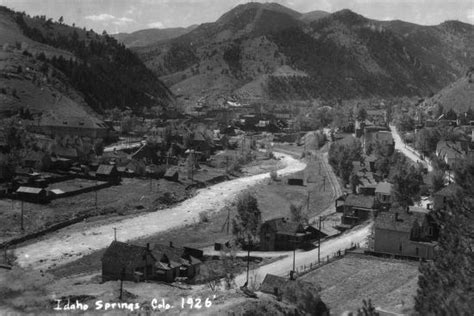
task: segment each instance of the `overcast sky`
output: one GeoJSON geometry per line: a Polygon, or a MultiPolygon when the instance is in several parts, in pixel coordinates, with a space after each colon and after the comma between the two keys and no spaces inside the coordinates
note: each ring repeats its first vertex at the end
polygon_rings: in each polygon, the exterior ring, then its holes
{"type": "MultiPolygon", "coordinates": [[[[62,15],[66,23],[93,29],[98,32],[105,30],[110,33],[129,32],[149,28],[162,28],[184,26],[214,21],[227,11],[239,4],[249,2],[241,0],[0,0],[0,4],[18,11],[24,11],[31,15],[45,15],[56,20],[62,15]]],[[[474,24],[474,0],[277,0],[273,1],[303,13],[315,10],[321,10],[332,12],[348,8],[371,19],[386,20],[398,19],[419,24],[430,25],[438,24],[446,20],[457,20],[474,24]]]]}

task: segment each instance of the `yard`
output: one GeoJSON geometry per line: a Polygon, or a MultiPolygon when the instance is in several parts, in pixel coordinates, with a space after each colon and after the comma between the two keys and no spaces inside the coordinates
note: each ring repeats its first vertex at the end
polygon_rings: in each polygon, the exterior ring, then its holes
{"type": "Polygon", "coordinates": [[[306,281],[314,283],[322,288],[321,295],[322,299],[334,315],[339,315],[348,310],[354,311],[362,307],[362,300],[371,299],[374,306],[382,309],[399,313],[410,313],[414,306],[414,296],[416,295],[418,278],[418,263],[392,259],[385,259],[361,255],[348,255],[343,258],[326,265],[302,277],[306,281]]]}

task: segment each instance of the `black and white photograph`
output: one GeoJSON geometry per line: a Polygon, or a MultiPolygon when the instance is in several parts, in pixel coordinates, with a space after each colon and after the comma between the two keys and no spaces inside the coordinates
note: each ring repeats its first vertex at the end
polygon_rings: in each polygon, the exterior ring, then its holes
{"type": "Polygon", "coordinates": [[[327,316],[474,315],[474,0],[279,0],[267,1],[221,0],[0,0],[0,315],[92,315],[327,316]]]}

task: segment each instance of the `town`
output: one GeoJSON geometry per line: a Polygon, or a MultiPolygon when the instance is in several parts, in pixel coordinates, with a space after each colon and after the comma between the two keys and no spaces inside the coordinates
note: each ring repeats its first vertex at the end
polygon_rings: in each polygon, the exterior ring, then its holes
{"type": "MultiPolygon", "coordinates": [[[[137,76],[139,67],[155,67],[143,46],[131,50],[104,31],[102,35],[41,16],[35,17],[0,6],[0,19],[18,35],[13,39],[2,34],[0,100],[9,106],[0,107],[0,297],[0,311],[8,314],[101,311],[216,315],[407,315],[465,315],[473,305],[468,298],[472,291],[472,205],[474,189],[474,106],[468,97],[460,107],[458,99],[445,97],[460,84],[466,91],[474,91],[472,65],[456,82],[435,95],[341,97],[295,98],[298,89],[314,83],[281,61],[268,82],[273,98],[254,97],[237,90],[228,93],[204,90],[188,95],[179,86],[204,69],[212,74],[213,66],[201,64],[158,77],[152,72],[137,76]],[[123,57],[129,77],[125,79],[113,72],[123,57]],[[72,36],[59,45],[61,35],[49,39],[49,33],[62,32],[73,28],[72,36]],[[108,89],[102,78],[110,71],[116,87],[108,89]],[[100,60],[96,51],[108,53],[117,65],[100,60]],[[277,98],[276,86],[294,97],[286,99],[277,98]],[[291,88],[283,83],[281,72],[290,72],[291,88]],[[130,77],[148,90],[136,90],[130,77]],[[458,293],[451,301],[443,296],[452,291],[458,293]],[[156,80],[154,88],[149,88],[146,80],[156,80]],[[66,51],[77,57],[65,60],[66,51]],[[441,306],[432,305],[443,298],[441,306]]],[[[224,85],[229,73],[241,81],[245,77],[243,64],[235,65],[233,58],[243,59],[243,53],[227,48],[222,57],[230,66],[220,73],[224,85]]],[[[254,3],[246,6],[279,16],[283,7],[254,3]]],[[[306,27],[331,22],[329,15],[306,27]]],[[[260,46],[272,46],[259,37],[260,46]]],[[[178,51],[180,57],[190,52],[178,51]]]]}

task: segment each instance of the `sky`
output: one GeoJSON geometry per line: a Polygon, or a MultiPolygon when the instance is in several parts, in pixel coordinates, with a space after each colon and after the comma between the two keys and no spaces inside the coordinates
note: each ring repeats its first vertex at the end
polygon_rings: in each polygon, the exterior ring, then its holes
{"type": "MultiPolygon", "coordinates": [[[[8,7],[17,11],[23,11],[31,15],[45,15],[56,20],[63,15],[65,23],[88,28],[100,32],[104,30],[111,34],[121,32],[131,32],[142,29],[155,28],[183,27],[208,22],[214,22],[223,14],[239,4],[250,2],[243,0],[0,0],[0,4],[8,7]]],[[[273,0],[276,2],[302,13],[318,10],[333,12],[346,8],[372,19],[381,20],[389,20],[398,19],[418,24],[429,25],[435,25],[447,20],[457,20],[468,23],[474,24],[474,0],[308,0],[273,0]]]]}

